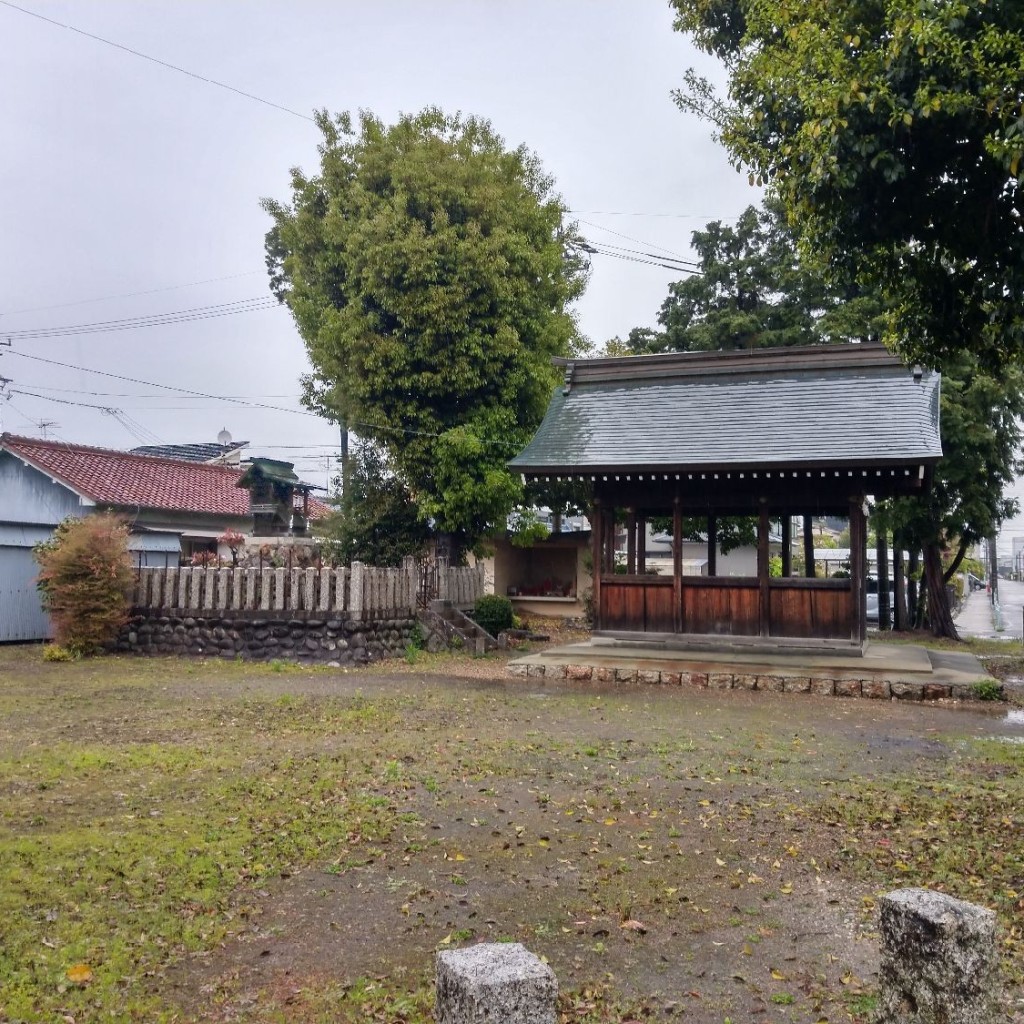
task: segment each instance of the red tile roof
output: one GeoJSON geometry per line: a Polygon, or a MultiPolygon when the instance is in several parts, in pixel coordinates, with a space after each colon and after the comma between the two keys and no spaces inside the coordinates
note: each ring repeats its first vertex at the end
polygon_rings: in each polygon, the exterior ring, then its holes
{"type": "MultiPolygon", "coordinates": [[[[187,462],[182,460],[134,454],[114,450],[20,436],[5,433],[0,436],[0,449],[6,450],[98,504],[249,517],[249,492],[236,486],[242,471],[238,468],[187,462]]],[[[325,503],[311,497],[309,503],[310,518],[318,518],[329,510],[325,503]]]]}

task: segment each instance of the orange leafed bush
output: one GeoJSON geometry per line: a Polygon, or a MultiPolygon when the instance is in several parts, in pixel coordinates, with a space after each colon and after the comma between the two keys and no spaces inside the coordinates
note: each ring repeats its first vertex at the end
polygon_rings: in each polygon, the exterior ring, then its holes
{"type": "Polygon", "coordinates": [[[114,638],[129,615],[129,595],[133,580],[128,544],[129,530],[123,522],[110,514],[97,514],[78,519],[67,519],[57,527],[51,540],[36,546],[34,554],[40,570],[37,582],[54,625],[57,643],[76,654],[93,654],[114,638]]]}

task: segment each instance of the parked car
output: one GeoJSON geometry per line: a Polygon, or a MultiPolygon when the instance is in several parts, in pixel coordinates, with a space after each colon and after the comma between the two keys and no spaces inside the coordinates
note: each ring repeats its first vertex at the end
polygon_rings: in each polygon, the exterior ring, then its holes
{"type": "Polygon", "coordinates": [[[984,581],[972,573],[967,573],[967,581],[971,592],[981,589],[984,589],[986,585],[984,581]]]}
{"type": "MultiPolygon", "coordinates": [[[[866,580],[866,620],[870,623],[879,623],[879,603],[878,582],[877,578],[869,576],[866,580]]],[[[888,582],[889,592],[889,602],[890,616],[895,601],[894,582],[891,578],[888,582]]]]}

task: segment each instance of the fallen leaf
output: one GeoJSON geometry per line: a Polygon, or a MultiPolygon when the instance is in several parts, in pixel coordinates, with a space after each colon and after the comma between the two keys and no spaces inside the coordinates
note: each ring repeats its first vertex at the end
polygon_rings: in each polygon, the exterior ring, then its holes
{"type": "Polygon", "coordinates": [[[772,978],[776,980],[783,981],[788,980],[787,976],[781,971],[771,967],[770,972],[772,978]]]}
{"type": "Polygon", "coordinates": [[[79,985],[84,985],[91,981],[93,976],[93,972],[89,966],[83,963],[78,963],[69,968],[66,973],[67,978],[72,982],[79,985]]]}
{"type": "Polygon", "coordinates": [[[645,934],[647,930],[646,925],[634,919],[630,919],[620,923],[620,928],[637,932],[641,934],[645,934]]]}

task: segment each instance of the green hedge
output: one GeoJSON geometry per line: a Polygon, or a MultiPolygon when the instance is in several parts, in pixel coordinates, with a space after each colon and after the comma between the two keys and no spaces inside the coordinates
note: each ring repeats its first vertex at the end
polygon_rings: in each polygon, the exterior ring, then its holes
{"type": "Polygon", "coordinates": [[[513,627],[513,609],[512,602],[506,597],[498,595],[484,595],[475,602],[473,618],[478,624],[492,636],[496,637],[501,632],[513,627]]]}

